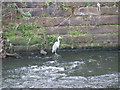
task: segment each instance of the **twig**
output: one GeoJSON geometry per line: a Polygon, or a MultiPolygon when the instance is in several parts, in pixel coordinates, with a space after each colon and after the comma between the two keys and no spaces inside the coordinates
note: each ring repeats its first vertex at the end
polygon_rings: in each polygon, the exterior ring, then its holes
{"type": "Polygon", "coordinates": [[[32,38],[33,37],[29,38],[27,45],[27,49],[28,51],[28,47],[30,42],[32,38]]]}
{"type": "MultiPolygon", "coordinates": [[[[64,21],[68,20],[72,15],[70,15],[70,16],[61,22],[55,29],[57,29],[62,23],[63,25],[64,21]]],[[[58,34],[59,34],[58,30],[57,30],[58,34]]]]}

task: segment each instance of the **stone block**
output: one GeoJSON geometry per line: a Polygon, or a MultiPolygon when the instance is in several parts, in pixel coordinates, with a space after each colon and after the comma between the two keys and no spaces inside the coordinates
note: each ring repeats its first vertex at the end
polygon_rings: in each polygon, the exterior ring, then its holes
{"type": "Polygon", "coordinates": [[[108,15],[104,15],[106,16],[96,16],[82,17],[74,17],[70,18],[70,25],[75,25],[75,26],[89,24],[93,25],[106,24],[118,24],[118,15],[110,15],[112,16],[108,15]]]}
{"type": "Polygon", "coordinates": [[[31,15],[32,13],[32,16],[47,17],[52,16],[52,17],[55,16],[70,16],[72,13],[71,7],[70,9],[69,7],[67,11],[63,10],[61,10],[63,9],[57,6],[48,6],[50,7],[36,8],[23,8],[24,11],[27,11],[32,10],[31,15]]]}
{"type": "Polygon", "coordinates": [[[57,34],[60,33],[58,34],[63,35],[67,34],[67,33],[69,29],[69,27],[65,26],[61,26],[59,27],[45,27],[46,31],[46,34],[57,34]]]}
{"type": "Polygon", "coordinates": [[[117,8],[109,7],[101,7],[101,15],[118,15],[118,8],[116,7],[117,8]]]}
{"type": "Polygon", "coordinates": [[[118,25],[103,25],[99,26],[96,26],[88,27],[89,28],[91,29],[88,29],[87,33],[88,32],[92,34],[109,34],[107,33],[111,34],[109,33],[113,34],[111,33],[117,33],[118,31],[118,25]]]}
{"type": "Polygon", "coordinates": [[[56,26],[60,25],[61,26],[65,26],[69,25],[69,20],[65,20],[67,21],[64,20],[68,18],[60,17],[42,17],[38,19],[36,19],[35,23],[36,21],[37,26],[46,26],[44,27],[51,26],[56,26]],[[63,23],[63,21],[64,21],[64,22],[63,23]]]}
{"type": "Polygon", "coordinates": [[[103,15],[99,16],[85,16],[69,17],[35,17],[37,18],[33,17],[31,18],[27,21],[26,21],[22,19],[18,19],[12,20],[8,19],[6,20],[2,20],[3,25],[6,24],[13,22],[18,23],[22,23],[22,24],[30,22],[30,23],[34,23],[38,26],[46,26],[44,27],[48,26],[46,27],[51,26],[59,26],[57,25],[62,26],[66,26],[71,25],[69,26],[74,26],[89,25],[87,24],[93,25],[97,25],[104,24],[102,25],[107,24],[118,24],[118,15],[103,15]]]}
{"type": "Polygon", "coordinates": [[[109,7],[101,7],[101,11],[98,11],[97,7],[82,7],[78,8],[75,8],[75,10],[74,14],[77,15],[118,15],[118,8],[116,7],[117,8],[109,7]]]}
{"type": "Polygon", "coordinates": [[[113,43],[117,43],[118,41],[118,34],[94,34],[94,38],[93,42],[99,43],[104,42],[102,43],[106,42],[113,43]]]}
{"type": "Polygon", "coordinates": [[[79,36],[75,36],[66,35],[62,36],[64,37],[66,43],[88,43],[92,42],[92,35],[79,36]]]}
{"type": "Polygon", "coordinates": [[[77,15],[99,15],[101,13],[96,9],[98,8],[92,7],[79,7],[81,8],[76,8],[74,14],[77,15]]]}
{"type": "Polygon", "coordinates": [[[14,51],[30,51],[39,50],[39,47],[37,46],[13,46],[14,51]]]}

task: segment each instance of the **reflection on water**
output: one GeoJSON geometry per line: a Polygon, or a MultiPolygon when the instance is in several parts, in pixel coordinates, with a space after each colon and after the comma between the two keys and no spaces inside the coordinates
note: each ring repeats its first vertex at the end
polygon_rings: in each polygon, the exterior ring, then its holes
{"type": "Polygon", "coordinates": [[[53,57],[53,55],[42,56],[42,58],[40,55],[28,56],[23,56],[22,58],[18,59],[12,58],[8,58],[5,60],[3,60],[3,87],[6,88],[10,88],[8,87],[15,88],[59,88],[63,87],[64,88],[88,88],[100,88],[113,87],[117,87],[118,77],[118,52],[116,51],[61,51],[60,53],[59,51],[60,59],[59,57],[56,61],[53,57]]]}

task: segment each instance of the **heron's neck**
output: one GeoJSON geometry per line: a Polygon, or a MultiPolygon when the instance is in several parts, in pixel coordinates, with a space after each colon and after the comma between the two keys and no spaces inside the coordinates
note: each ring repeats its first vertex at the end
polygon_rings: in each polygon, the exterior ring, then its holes
{"type": "Polygon", "coordinates": [[[60,42],[59,38],[58,37],[58,42],[60,42]]]}

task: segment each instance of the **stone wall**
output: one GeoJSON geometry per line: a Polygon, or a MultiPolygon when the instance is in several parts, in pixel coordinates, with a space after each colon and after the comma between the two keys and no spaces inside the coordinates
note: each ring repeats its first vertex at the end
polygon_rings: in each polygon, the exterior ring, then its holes
{"type": "MultiPolygon", "coordinates": [[[[61,6],[63,3],[52,3],[48,6],[45,6],[45,3],[28,3],[26,8],[19,3],[17,5],[25,11],[27,11],[32,10],[31,15],[32,13],[32,18],[31,16],[30,20],[26,21],[22,19],[11,19],[8,17],[3,17],[3,25],[6,25],[13,22],[18,23],[26,24],[29,22],[36,24],[39,28],[41,26],[45,27],[47,36],[48,35],[55,34],[59,34],[64,37],[65,42],[64,45],[60,46],[62,47],[60,48],[71,47],[71,44],[68,43],[74,43],[74,47],[117,47],[118,45],[118,9],[117,5],[115,6],[114,7],[114,3],[101,3],[101,9],[99,12],[96,6],[97,3],[91,3],[88,5],[87,5],[84,3],[74,3],[70,2],[72,3],[64,3],[65,6],[68,10],[64,10],[61,6]],[[85,35],[78,36],[74,36],[68,35],[69,30],[70,31],[75,31],[73,30],[77,30],[87,34],[85,35]]],[[[6,14],[10,12],[15,13],[11,16],[14,17],[20,12],[16,12],[15,9],[11,8],[4,10],[3,15],[4,13],[6,14]]],[[[19,48],[16,45],[17,49],[19,48]]]]}
{"type": "Polygon", "coordinates": [[[2,29],[2,22],[1,24],[2,20],[2,12],[1,14],[2,10],[1,11],[2,7],[2,4],[0,2],[0,69],[1,67],[0,72],[0,87],[2,85],[1,80],[1,78],[2,74],[1,76],[2,69],[1,71],[2,67],[1,69],[2,65],[2,61],[1,61],[3,57],[4,59],[6,56],[4,49],[3,50],[4,45],[4,41],[2,37],[3,32],[2,29]]]}
{"type": "Polygon", "coordinates": [[[2,38],[2,31],[0,31],[0,59],[7,57],[6,56],[4,49],[4,42],[2,38]]]}

